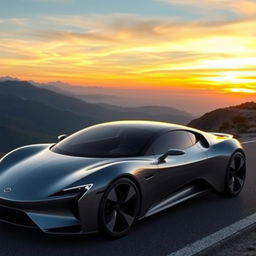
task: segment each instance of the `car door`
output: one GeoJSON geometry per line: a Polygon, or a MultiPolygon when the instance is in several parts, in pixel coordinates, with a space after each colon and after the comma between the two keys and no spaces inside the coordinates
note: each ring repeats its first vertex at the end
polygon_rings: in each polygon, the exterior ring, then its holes
{"type": "Polygon", "coordinates": [[[163,198],[167,196],[171,193],[200,177],[204,171],[206,167],[207,158],[206,149],[204,149],[200,142],[197,138],[195,134],[185,130],[178,130],[174,131],[170,131],[156,139],[152,146],[153,151],[156,157],[157,158],[168,151],[170,149],[174,149],[183,150],[185,154],[179,155],[175,155],[167,156],[164,161],[158,163],[158,167],[159,175],[158,179],[159,183],[159,188],[160,197],[163,198]]]}

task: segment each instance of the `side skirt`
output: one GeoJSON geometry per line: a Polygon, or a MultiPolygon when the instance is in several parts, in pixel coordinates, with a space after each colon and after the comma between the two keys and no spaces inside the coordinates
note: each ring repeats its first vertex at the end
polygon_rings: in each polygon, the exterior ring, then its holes
{"type": "Polygon", "coordinates": [[[159,203],[150,208],[148,212],[141,218],[140,219],[147,217],[148,217],[161,211],[178,204],[189,199],[206,194],[210,192],[212,190],[209,188],[200,189],[196,186],[189,186],[191,187],[187,187],[171,195],[170,196],[159,203]]]}

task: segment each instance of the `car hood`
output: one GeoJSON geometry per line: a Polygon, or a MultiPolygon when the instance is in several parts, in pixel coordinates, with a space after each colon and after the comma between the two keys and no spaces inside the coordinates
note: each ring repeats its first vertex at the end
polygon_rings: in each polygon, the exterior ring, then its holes
{"type": "Polygon", "coordinates": [[[6,167],[0,163],[0,198],[10,200],[27,201],[42,200],[46,199],[53,194],[60,191],[64,188],[66,188],[75,182],[97,170],[101,169],[106,165],[116,162],[116,159],[96,158],[77,157],[59,154],[53,152],[47,147],[41,151],[24,158],[20,161],[11,163],[6,167]]]}

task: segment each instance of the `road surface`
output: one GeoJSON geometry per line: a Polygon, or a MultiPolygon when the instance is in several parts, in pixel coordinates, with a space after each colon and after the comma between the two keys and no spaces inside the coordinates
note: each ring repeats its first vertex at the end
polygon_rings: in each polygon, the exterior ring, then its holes
{"type": "Polygon", "coordinates": [[[53,256],[71,256],[102,255],[106,256],[117,255],[125,256],[132,255],[145,255],[150,256],[163,255],[167,255],[182,248],[188,244],[196,241],[256,212],[256,142],[251,142],[244,145],[246,151],[248,172],[245,186],[243,191],[239,197],[231,199],[224,198],[219,195],[212,193],[203,197],[194,199],[150,217],[142,220],[137,223],[129,235],[118,240],[110,241],[106,240],[98,235],[59,236],[42,234],[39,230],[21,228],[2,223],[0,223],[0,255],[9,256],[18,255],[53,256]]]}

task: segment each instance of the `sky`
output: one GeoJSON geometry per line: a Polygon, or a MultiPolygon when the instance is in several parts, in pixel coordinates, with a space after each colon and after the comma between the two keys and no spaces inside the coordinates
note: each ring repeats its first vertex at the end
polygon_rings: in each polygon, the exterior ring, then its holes
{"type": "MultiPolygon", "coordinates": [[[[128,0],[9,0],[0,2],[0,76],[12,76],[27,80],[33,80],[41,82],[62,81],[75,85],[98,86],[108,88],[128,88],[136,92],[156,90],[170,96],[169,106],[174,102],[176,107],[184,109],[188,108],[197,113],[213,108],[255,99],[256,91],[256,0],[128,0]],[[193,107],[193,100],[197,100],[196,107],[193,107]],[[178,94],[183,96],[177,100],[178,94]]],[[[158,100],[160,105],[161,96],[158,100]]]]}

